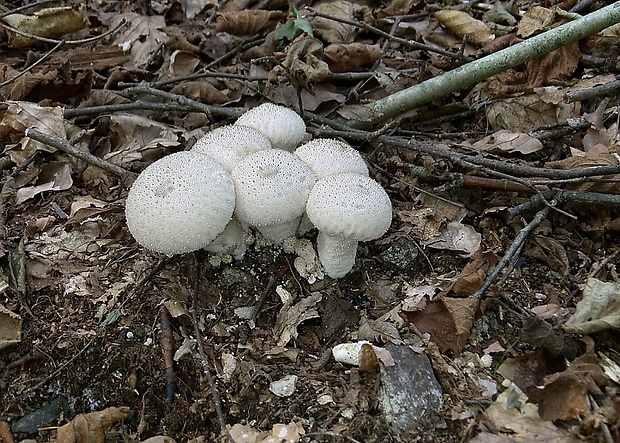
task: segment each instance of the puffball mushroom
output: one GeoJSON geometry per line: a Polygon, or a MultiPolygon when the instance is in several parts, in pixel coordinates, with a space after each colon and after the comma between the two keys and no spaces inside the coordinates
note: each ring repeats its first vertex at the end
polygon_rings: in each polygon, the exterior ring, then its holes
{"type": "Polygon", "coordinates": [[[391,202],[386,192],[375,180],[357,173],[342,173],[325,177],[317,182],[310,193],[306,207],[308,217],[319,231],[317,239],[317,249],[320,261],[328,275],[333,278],[341,278],[351,270],[355,262],[358,241],[366,241],[378,238],[386,232],[391,224],[392,214],[391,202]]]}
{"type": "Polygon", "coordinates": [[[138,177],[129,191],[125,209],[127,224],[132,235],[139,243],[149,249],[166,254],[179,254],[193,251],[205,247],[223,232],[232,217],[235,205],[235,191],[231,177],[222,166],[207,156],[191,152],[179,152],[164,157],[148,166],[138,177]]]}
{"type": "Polygon", "coordinates": [[[190,152],[195,152],[207,155],[224,167],[229,174],[232,170],[241,159],[250,153],[266,149],[271,149],[271,143],[268,138],[259,131],[251,127],[240,125],[227,125],[212,130],[196,141],[190,152]]]}
{"type": "Polygon", "coordinates": [[[368,169],[364,160],[359,152],[348,144],[344,142],[334,139],[319,139],[312,140],[298,147],[294,153],[310,166],[318,180],[330,175],[346,172],[352,172],[368,176],[368,169]]]}
{"type": "Polygon", "coordinates": [[[273,148],[281,149],[289,151],[293,151],[303,138],[306,130],[306,125],[302,118],[293,110],[283,106],[270,103],[264,103],[245,112],[238,118],[235,124],[247,126],[254,128],[264,134],[271,142],[273,148]]]}
{"type": "Polygon", "coordinates": [[[255,152],[243,158],[234,169],[232,174],[236,195],[236,205],[235,214],[239,220],[257,228],[268,240],[275,244],[279,244],[286,238],[294,235],[300,219],[305,210],[307,198],[315,182],[314,176],[310,168],[294,154],[278,149],[273,149],[255,152]]]}

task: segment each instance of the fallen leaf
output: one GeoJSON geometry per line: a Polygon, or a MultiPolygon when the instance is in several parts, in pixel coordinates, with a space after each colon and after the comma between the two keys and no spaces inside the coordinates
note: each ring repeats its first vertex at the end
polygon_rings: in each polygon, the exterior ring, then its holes
{"type": "Polygon", "coordinates": [[[218,13],[216,16],[216,24],[215,28],[217,32],[225,32],[239,36],[252,35],[267,31],[273,31],[279,22],[286,19],[287,13],[280,11],[258,10],[244,10],[242,11],[235,11],[218,13]]]}
{"type": "Polygon", "coordinates": [[[588,278],[583,290],[583,298],[577,305],[575,313],[568,320],[563,328],[569,332],[580,334],[588,334],[601,331],[608,329],[616,329],[620,328],[620,297],[617,296],[620,292],[620,284],[613,282],[603,282],[595,278],[588,278]]]}
{"type": "Polygon", "coordinates": [[[41,193],[49,191],[63,191],[71,188],[73,184],[71,176],[71,168],[67,163],[61,162],[50,162],[43,165],[35,186],[23,187],[17,190],[16,197],[16,203],[20,204],[29,199],[41,193]]]}
{"type": "MultiPolygon", "coordinates": [[[[19,14],[11,14],[0,19],[8,25],[13,27],[25,34],[48,38],[57,38],[69,33],[75,32],[91,25],[87,16],[86,5],[82,3],[72,6],[48,8],[43,9],[30,16],[19,14]]],[[[12,48],[23,48],[35,45],[41,43],[41,40],[22,35],[7,29],[6,32],[8,36],[8,46],[12,48]]]]}
{"type": "Polygon", "coordinates": [[[297,327],[304,321],[314,318],[318,318],[319,314],[315,306],[322,300],[322,295],[318,293],[304,298],[296,304],[285,303],[278,314],[274,328],[274,334],[278,339],[278,346],[284,346],[289,343],[291,339],[296,338],[298,334],[297,327]]]}
{"type": "Polygon", "coordinates": [[[61,443],[104,443],[105,439],[105,435],[112,427],[116,423],[126,418],[129,411],[128,407],[111,407],[102,411],[98,411],[85,414],[80,414],[68,423],[58,428],[55,441],[61,443]]]}
{"type": "Polygon", "coordinates": [[[537,94],[529,94],[527,95],[505,99],[501,99],[491,104],[487,110],[487,116],[489,123],[494,130],[505,129],[514,132],[519,132],[528,133],[540,126],[547,124],[557,123],[558,119],[557,114],[557,107],[553,104],[544,102],[537,94]]]}
{"type": "MultiPolygon", "coordinates": [[[[326,18],[314,16],[310,20],[314,34],[322,39],[325,43],[348,43],[352,42],[357,34],[357,28],[352,25],[334,21],[326,18]]],[[[336,0],[334,1],[323,1],[314,6],[314,9],[323,14],[349,20],[354,20],[356,10],[361,7],[351,2],[344,0],[336,0]]]]}
{"type": "Polygon", "coordinates": [[[467,35],[467,41],[477,46],[483,46],[493,41],[495,36],[489,27],[483,22],[474,18],[464,11],[456,10],[441,10],[435,12],[435,16],[443,26],[459,38],[462,39],[467,35]]]}
{"type": "Polygon", "coordinates": [[[541,442],[564,443],[577,443],[579,440],[566,431],[556,426],[550,421],[540,418],[535,405],[528,404],[526,396],[517,392],[514,387],[510,387],[499,395],[496,401],[484,411],[481,422],[482,432],[469,442],[472,443],[537,443],[541,442]]]}
{"type": "Polygon", "coordinates": [[[472,145],[474,148],[484,152],[488,152],[496,154],[504,154],[519,153],[525,155],[540,151],[543,147],[542,143],[537,139],[527,134],[505,130],[500,130],[486,137],[485,137],[472,145]]]}
{"type": "Polygon", "coordinates": [[[345,44],[332,44],[326,47],[324,51],[324,56],[330,70],[335,73],[353,71],[363,66],[372,64],[382,56],[381,48],[378,44],[372,45],[368,45],[356,42],[345,44]]]}

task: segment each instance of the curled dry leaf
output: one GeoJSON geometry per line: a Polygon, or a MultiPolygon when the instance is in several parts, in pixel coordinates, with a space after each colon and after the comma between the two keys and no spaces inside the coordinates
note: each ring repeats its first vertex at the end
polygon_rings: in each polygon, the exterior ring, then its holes
{"type": "Polygon", "coordinates": [[[58,428],[56,442],[69,443],[104,443],[105,439],[105,435],[115,423],[125,419],[129,410],[128,407],[111,407],[102,411],[98,411],[86,414],[81,414],[77,416],[70,422],[58,428]]]}
{"type": "Polygon", "coordinates": [[[294,78],[296,83],[306,89],[311,90],[310,83],[324,79],[330,72],[328,65],[323,59],[323,44],[318,40],[310,37],[298,39],[286,48],[286,56],[280,65],[275,67],[270,73],[270,80],[276,79],[280,74],[290,78],[294,78]]]}
{"type": "Polygon", "coordinates": [[[494,40],[495,36],[489,27],[483,22],[472,17],[464,11],[452,10],[440,10],[435,13],[435,16],[443,26],[459,38],[464,38],[466,35],[468,41],[477,46],[483,46],[494,40]]]}
{"type": "Polygon", "coordinates": [[[594,278],[589,278],[586,282],[583,292],[583,298],[577,305],[575,313],[566,323],[563,327],[569,332],[580,334],[588,334],[601,331],[608,329],[620,329],[620,299],[617,297],[620,292],[620,284],[613,282],[603,282],[594,278]]]}
{"type": "Polygon", "coordinates": [[[238,36],[251,35],[267,31],[272,31],[280,21],[286,19],[287,14],[280,11],[256,10],[245,10],[241,11],[227,12],[218,13],[216,17],[216,32],[225,32],[238,36]]]}
{"type": "MultiPolygon", "coordinates": [[[[348,43],[353,42],[357,33],[357,28],[352,25],[335,21],[327,18],[319,17],[313,17],[310,21],[314,35],[319,36],[325,43],[348,43]]],[[[360,7],[349,1],[335,0],[337,1],[324,1],[316,5],[315,9],[319,12],[326,15],[347,20],[354,20],[356,12],[360,7]]]]}
{"type": "MultiPolygon", "coordinates": [[[[32,16],[28,16],[20,14],[12,14],[7,16],[2,19],[4,23],[17,29],[23,33],[48,38],[56,38],[82,29],[90,25],[87,15],[85,3],[72,6],[48,8],[42,10],[36,13],[32,16]]],[[[29,47],[41,42],[39,39],[32,38],[7,30],[8,40],[8,46],[12,48],[22,48],[29,47]]]]}
{"type": "Polygon", "coordinates": [[[324,53],[324,57],[332,72],[346,72],[354,70],[362,66],[373,63],[381,57],[382,53],[379,45],[369,45],[355,42],[348,44],[332,44],[325,48],[324,53]]]}
{"type": "Polygon", "coordinates": [[[537,139],[525,133],[513,132],[505,130],[501,130],[484,138],[473,144],[473,148],[495,154],[514,153],[518,153],[526,155],[531,154],[543,149],[542,143],[537,139]]]}

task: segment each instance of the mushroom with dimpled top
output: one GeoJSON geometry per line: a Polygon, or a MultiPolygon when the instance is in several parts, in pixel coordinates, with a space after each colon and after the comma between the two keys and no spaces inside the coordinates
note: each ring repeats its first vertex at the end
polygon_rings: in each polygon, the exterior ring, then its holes
{"type": "Polygon", "coordinates": [[[227,125],[212,130],[196,141],[190,152],[195,152],[207,155],[217,162],[221,164],[227,172],[231,172],[239,161],[248,154],[261,150],[273,148],[268,138],[258,130],[247,126],[239,125],[227,125]]]}
{"type": "Polygon", "coordinates": [[[307,197],[315,182],[314,176],[310,168],[294,154],[278,149],[273,149],[255,152],[243,158],[234,169],[232,174],[236,195],[236,206],[235,213],[240,222],[256,227],[269,241],[275,244],[280,244],[285,238],[294,235],[300,219],[305,209],[307,197]]]}
{"type": "Polygon", "coordinates": [[[293,110],[283,106],[270,103],[264,103],[247,111],[240,116],[235,123],[237,125],[242,125],[251,127],[263,133],[270,141],[273,148],[281,149],[289,151],[293,151],[305,136],[306,126],[302,118],[293,110]]]}
{"type": "Polygon", "coordinates": [[[125,211],[127,224],[131,233],[139,243],[149,249],[166,254],[179,254],[194,251],[206,246],[222,233],[232,217],[235,205],[235,192],[231,178],[224,168],[208,156],[191,152],[178,152],[162,158],[148,166],[138,177],[132,186],[127,197],[125,211]]]}
{"type": "Polygon", "coordinates": [[[319,180],[329,175],[347,172],[353,172],[368,176],[368,169],[364,160],[360,153],[355,149],[345,142],[334,139],[318,138],[310,141],[298,147],[294,153],[302,159],[313,171],[318,181],[319,180]]]}
{"type": "Polygon", "coordinates": [[[349,272],[354,265],[358,241],[366,241],[378,238],[386,232],[391,224],[392,214],[391,202],[386,192],[375,180],[357,173],[342,173],[325,177],[317,182],[310,193],[306,207],[307,214],[310,220],[318,228],[317,248],[320,261],[328,275],[333,278],[341,278],[349,272]]]}

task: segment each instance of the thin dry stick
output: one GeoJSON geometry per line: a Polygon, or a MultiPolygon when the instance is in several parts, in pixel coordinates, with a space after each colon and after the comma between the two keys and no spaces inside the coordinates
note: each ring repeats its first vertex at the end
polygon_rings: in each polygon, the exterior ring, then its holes
{"type": "Polygon", "coordinates": [[[0,87],[4,87],[27,73],[46,60],[50,56],[64,45],[64,42],[60,42],[57,44],[39,59],[34,63],[26,68],[22,71],[11,78],[1,83],[0,82],[0,87]]]}
{"type": "Polygon", "coordinates": [[[211,392],[214,401],[214,405],[221,428],[222,432],[230,443],[235,443],[227,427],[223,413],[219,394],[213,378],[211,374],[212,370],[203,345],[203,340],[196,312],[196,300],[198,291],[200,272],[199,274],[198,260],[196,255],[194,252],[195,274],[194,286],[192,292],[192,304],[190,310],[199,352],[201,357],[201,361],[211,392]]]}
{"type": "Polygon", "coordinates": [[[60,150],[75,157],[83,160],[107,171],[115,174],[123,178],[132,175],[133,173],[117,165],[111,163],[93,155],[91,153],[75,147],[69,141],[60,139],[60,138],[46,134],[32,128],[28,128],[25,132],[25,136],[60,150]]]}
{"type": "Polygon", "coordinates": [[[203,112],[208,115],[218,115],[230,117],[237,117],[242,114],[245,110],[244,108],[228,108],[208,105],[186,97],[181,95],[159,90],[149,86],[141,85],[129,88],[119,92],[120,95],[127,97],[133,98],[139,95],[144,94],[156,96],[167,100],[171,100],[175,102],[193,109],[197,111],[203,112]]]}
{"type": "Polygon", "coordinates": [[[163,306],[160,312],[160,321],[162,330],[161,335],[161,344],[165,368],[166,402],[169,406],[174,400],[176,382],[175,384],[174,359],[174,350],[173,337],[168,309],[164,306],[163,306]]]}
{"type": "Polygon", "coordinates": [[[537,213],[534,217],[531,222],[526,225],[519,233],[508,250],[497,265],[492,270],[481,287],[472,297],[478,299],[479,299],[484,295],[499,276],[500,274],[520,252],[530,234],[548,215],[551,209],[551,208],[547,206],[537,213]]]}
{"type": "Polygon", "coordinates": [[[137,101],[138,102],[105,105],[67,109],[64,111],[63,116],[68,119],[77,117],[98,115],[103,114],[136,110],[153,110],[158,111],[173,112],[177,111],[182,112],[203,112],[201,111],[197,111],[192,107],[172,103],[161,103],[137,101]]]}
{"type": "Polygon", "coordinates": [[[0,19],[4,18],[5,17],[22,11],[28,9],[44,5],[50,3],[55,3],[58,1],[56,0],[42,0],[37,2],[24,5],[23,6],[12,9],[11,10],[4,13],[0,14],[0,19]]]}

